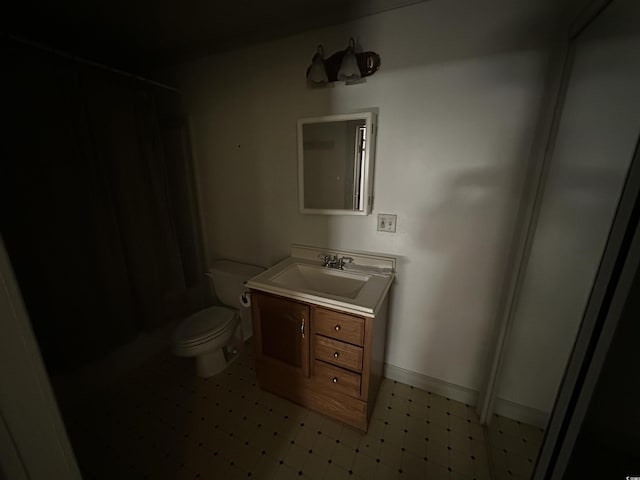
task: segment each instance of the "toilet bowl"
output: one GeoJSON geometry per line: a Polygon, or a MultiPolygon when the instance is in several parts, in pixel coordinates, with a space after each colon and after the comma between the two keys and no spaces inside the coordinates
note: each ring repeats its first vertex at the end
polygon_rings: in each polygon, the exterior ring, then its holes
{"type": "Polygon", "coordinates": [[[206,379],[221,372],[237,357],[238,348],[251,334],[251,321],[250,310],[241,306],[241,297],[247,295],[244,283],[265,270],[262,268],[225,260],[215,261],[208,274],[212,280],[213,289],[216,295],[226,306],[214,306],[206,308],[190,316],[181,322],[174,332],[172,344],[174,354],[185,357],[195,357],[197,374],[206,379]]]}
{"type": "Polygon", "coordinates": [[[214,306],[198,312],[185,320],[179,325],[174,333],[173,350],[176,355],[187,357],[196,357],[196,367],[198,375],[206,378],[214,375],[225,369],[232,353],[224,350],[229,344],[239,324],[238,313],[232,309],[214,306]]]}

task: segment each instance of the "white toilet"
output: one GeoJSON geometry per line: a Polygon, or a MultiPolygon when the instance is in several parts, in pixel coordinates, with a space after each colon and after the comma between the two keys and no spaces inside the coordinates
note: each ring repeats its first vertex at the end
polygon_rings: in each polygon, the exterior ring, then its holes
{"type": "Polygon", "coordinates": [[[217,297],[225,306],[212,306],[198,312],[185,319],[175,330],[173,338],[173,351],[177,356],[196,357],[197,375],[205,378],[215,375],[223,370],[235,359],[237,350],[232,343],[239,344],[252,335],[251,313],[246,303],[242,306],[241,297],[247,298],[244,282],[264,271],[264,268],[225,260],[213,262],[212,267],[208,274],[212,280],[212,285],[217,297]]]}

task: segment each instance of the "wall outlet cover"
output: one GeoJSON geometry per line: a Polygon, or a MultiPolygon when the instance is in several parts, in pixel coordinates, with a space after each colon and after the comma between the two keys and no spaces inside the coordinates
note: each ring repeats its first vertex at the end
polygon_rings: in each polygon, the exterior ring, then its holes
{"type": "Polygon", "coordinates": [[[397,215],[393,214],[378,214],[377,221],[377,230],[385,232],[394,233],[396,232],[397,215]]]}

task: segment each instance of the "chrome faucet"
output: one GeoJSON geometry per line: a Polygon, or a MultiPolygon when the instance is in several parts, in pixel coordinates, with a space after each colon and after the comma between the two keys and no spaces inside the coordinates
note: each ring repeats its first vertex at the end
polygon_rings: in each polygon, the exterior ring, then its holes
{"type": "Polygon", "coordinates": [[[353,262],[353,258],[349,257],[340,257],[338,260],[338,268],[343,271],[345,264],[351,263],[353,262]]]}
{"type": "Polygon", "coordinates": [[[335,264],[336,260],[337,260],[337,256],[335,254],[333,257],[330,255],[325,255],[327,254],[323,255],[319,255],[318,258],[322,260],[322,266],[325,267],[330,267],[335,264]]]}
{"type": "Polygon", "coordinates": [[[353,263],[353,258],[349,257],[339,257],[336,255],[330,256],[332,255],[319,255],[319,257],[323,262],[323,267],[325,267],[343,270],[346,263],[353,263]]]}

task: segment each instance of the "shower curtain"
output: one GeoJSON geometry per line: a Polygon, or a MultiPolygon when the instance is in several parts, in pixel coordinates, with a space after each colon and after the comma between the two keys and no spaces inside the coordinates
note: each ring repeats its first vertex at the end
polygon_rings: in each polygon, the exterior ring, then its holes
{"type": "Polygon", "coordinates": [[[2,233],[48,370],[70,369],[99,356],[135,337],[141,330],[151,330],[203,306],[207,290],[190,155],[187,124],[177,94],[117,74],[87,66],[5,41],[2,48],[6,63],[3,108],[5,127],[0,175],[2,202],[2,233]]]}

